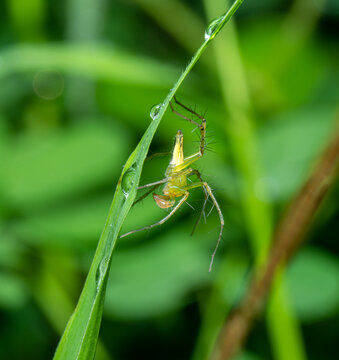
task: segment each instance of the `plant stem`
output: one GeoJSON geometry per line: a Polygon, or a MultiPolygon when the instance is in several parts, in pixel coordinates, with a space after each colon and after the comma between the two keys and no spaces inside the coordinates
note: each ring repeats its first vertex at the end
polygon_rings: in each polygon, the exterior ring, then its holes
{"type": "MultiPolygon", "coordinates": [[[[215,44],[215,54],[225,106],[229,115],[228,121],[224,123],[226,131],[229,137],[236,165],[243,180],[242,187],[242,205],[245,219],[249,231],[253,253],[254,253],[257,270],[263,265],[268,255],[273,224],[271,207],[255,195],[255,190],[262,177],[260,161],[257,150],[253,125],[251,100],[237,40],[237,34],[234,26],[231,24],[223,35],[223,39],[215,44]]],[[[288,303],[288,297],[285,287],[281,288],[277,285],[271,301],[271,310],[268,314],[267,319],[277,359],[284,360],[301,360],[305,358],[298,324],[288,303]],[[284,337],[278,337],[281,322],[285,324],[285,330],[294,335],[287,344],[284,337]],[[280,349],[285,348],[289,346],[290,352],[288,358],[280,349]],[[280,305],[285,308],[284,314],[279,311],[280,305]],[[290,344],[293,343],[292,350],[290,344]]],[[[206,13],[211,17],[224,5],[224,1],[205,1],[206,13]]],[[[280,282],[283,283],[283,275],[280,282]]]]}
{"type": "MultiPolygon", "coordinates": [[[[249,290],[242,304],[239,308],[230,318],[223,330],[220,339],[220,359],[226,360],[231,358],[239,349],[247,335],[254,318],[259,312],[276,274],[277,270],[287,262],[300,245],[324,197],[334,183],[338,174],[339,160],[339,128],[337,123],[335,136],[324,151],[318,164],[308,180],[292,202],[285,215],[280,222],[274,238],[274,244],[262,275],[255,280],[249,290]]],[[[285,352],[292,349],[288,347],[285,352]]],[[[289,335],[284,333],[284,337],[289,335]]]]}
{"type": "Polygon", "coordinates": [[[151,122],[139,143],[128,159],[124,167],[116,189],[104,228],[102,233],[82,292],[75,310],[68,323],[54,355],[54,359],[71,360],[90,360],[94,358],[98,337],[104,304],[106,289],[112,257],[118,234],[135,198],[144,161],[153,137],[170,102],[175,93],[209,44],[222,28],[230,19],[243,0],[236,0],[227,13],[220,17],[215,25],[203,42],[179,78],[162,103],[151,109],[151,122]]]}

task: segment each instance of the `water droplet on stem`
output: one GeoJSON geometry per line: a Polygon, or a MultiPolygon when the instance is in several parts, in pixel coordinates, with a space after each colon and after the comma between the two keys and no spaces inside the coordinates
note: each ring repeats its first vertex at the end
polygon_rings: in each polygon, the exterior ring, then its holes
{"type": "Polygon", "coordinates": [[[150,117],[153,119],[151,120],[156,120],[158,117],[162,107],[163,107],[163,103],[159,103],[161,104],[157,104],[152,107],[150,111],[150,117]]]}
{"type": "Polygon", "coordinates": [[[213,38],[218,27],[222,20],[223,20],[224,16],[222,16],[218,18],[211,21],[206,28],[204,37],[206,41],[213,38]]]}
{"type": "Polygon", "coordinates": [[[135,179],[136,173],[135,169],[132,165],[124,174],[121,183],[121,188],[126,198],[128,197],[135,182],[135,179]]]}
{"type": "Polygon", "coordinates": [[[101,285],[105,275],[105,271],[107,270],[108,260],[109,262],[109,257],[105,256],[100,262],[96,272],[96,276],[95,279],[96,283],[96,287],[97,291],[98,291],[101,285]]]}

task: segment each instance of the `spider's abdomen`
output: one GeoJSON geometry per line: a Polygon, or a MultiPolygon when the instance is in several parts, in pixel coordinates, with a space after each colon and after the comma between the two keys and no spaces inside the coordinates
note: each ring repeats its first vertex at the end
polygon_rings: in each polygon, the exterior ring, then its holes
{"type": "Polygon", "coordinates": [[[161,208],[165,209],[168,208],[173,207],[175,203],[175,200],[172,200],[168,197],[170,196],[155,194],[157,193],[153,193],[153,198],[158,206],[161,208]]]}

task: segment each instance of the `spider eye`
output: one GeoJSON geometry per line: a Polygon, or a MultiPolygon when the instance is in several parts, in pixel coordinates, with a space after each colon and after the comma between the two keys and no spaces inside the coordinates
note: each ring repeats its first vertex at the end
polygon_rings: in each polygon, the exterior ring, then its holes
{"type": "Polygon", "coordinates": [[[157,205],[158,206],[161,208],[165,209],[168,208],[173,207],[174,203],[175,205],[175,200],[169,200],[171,199],[167,196],[160,195],[153,193],[153,198],[157,205]]]}

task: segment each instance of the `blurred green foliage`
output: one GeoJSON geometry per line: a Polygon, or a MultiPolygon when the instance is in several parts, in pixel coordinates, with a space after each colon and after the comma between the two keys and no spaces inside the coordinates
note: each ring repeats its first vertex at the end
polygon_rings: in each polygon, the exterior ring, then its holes
{"type": "MultiPolygon", "coordinates": [[[[96,247],[122,166],[150,122],[149,109],[163,99],[202,39],[204,26],[209,20],[203,2],[186,0],[80,1],[8,0],[0,3],[0,157],[0,359],[42,359],[51,358],[68,318],[76,303],[96,247]]],[[[222,321],[229,308],[237,304],[243,293],[255,261],[249,242],[252,229],[248,224],[241,194],[248,184],[241,174],[226,130],[231,118],[223,101],[223,80],[215,64],[215,49],[210,48],[177,95],[182,102],[206,114],[212,150],[196,165],[214,189],[227,223],[215,270],[208,275],[208,263],[218,232],[218,218],[214,210],[193,237],[189,236],[204,197],[199,190],[193,192],[189,202],[196,210],[186,206],[167,223],[158,228],[119,241],[111,271],[97,359],[190,359],[202,345],[201,340],[207,338],[211,345],[218,326],[212,319],[222,321]]],[[[236,16],[236,37],[250,95],[254,137],[259,156],[252,167],[261,169],[260,178],[250,190],[258,201],[272,209],[273,225],[307,177],[334,129],[338,108],[339,89],[338,2],[333,0],[306,2],[301,0],[245,1],[236,16]]],[[[308,243],[292,261],[286,272],[287,293],[292,315],[300,328],[308,359],[336,359],[336,342],[339,331],[338,188],[337,184],[329,195],[308,235],[308,243]]],[[[191,125],[168,112],[157,133],[150,153],[170,151],[177,128],[181,128],[185,136],[185,154],[193,153],[198,145],[191,125]]],[[[261,321],[249,338],[246,350],[236,359],[241,360],[282,358],[271,341],[270,328],[261,321]]],[[[123,228],[129,230],[155,222],[165,214],[149,198],[134,207],[123,228]]],[[[145,164],[142,183],[161,179],[169,159],[156,159],[145,164]]],[[[235,53],[229,52],[224,64],[236,61],[235,53]]],[[[227,88],[238,92],[239,83],[227,83],[227,88]]]]}

